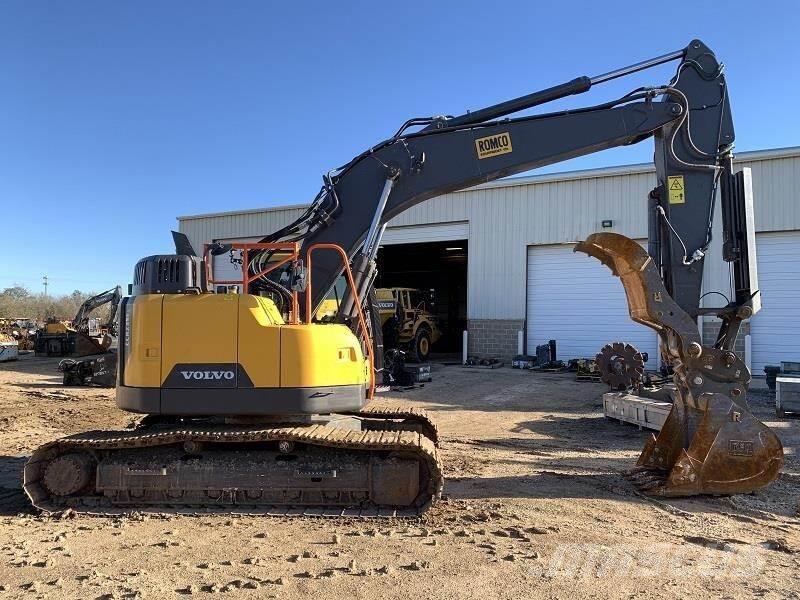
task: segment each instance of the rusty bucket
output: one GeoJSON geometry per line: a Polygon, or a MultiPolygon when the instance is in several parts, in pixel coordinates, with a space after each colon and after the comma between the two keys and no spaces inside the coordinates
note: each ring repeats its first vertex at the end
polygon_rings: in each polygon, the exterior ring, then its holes
{"type": "Polygon", "coordinates": [[[597,258],[621,279],[626,293],[630,315],[636,321],[656,330],[673,365],[676,390],[672,409],[661,431],[647,442],[631,475],[638,487],[650,495],[667,496],[688,496],[700,494],[730,494],[751,492],[770,484],[777,476],[783,463],[783,447],[775,433],[753,415],[746,402],[746,394],[751,375],[743,361],[728,349],[703,345],[696,322],[667,293],[660,274],[649,254],[635,241],[616,233],[597,233],[578,244],[574,249],[597,258]]]}

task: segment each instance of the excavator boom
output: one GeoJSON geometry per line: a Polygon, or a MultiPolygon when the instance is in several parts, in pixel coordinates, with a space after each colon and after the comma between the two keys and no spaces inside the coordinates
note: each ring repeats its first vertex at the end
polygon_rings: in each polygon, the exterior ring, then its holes
{"type": "MultiPolygon", "coordinates": [[[[756,269],[752,188],[749,171],[734,173],[732,151],[735,135],[723,66],[704,43],[694,39],[686,48],[591,78],[585,77],[460,116],[409,120],[393,137],[373,147],[325,177],[322,191],[307,213],[290,226],[264,239],[271,242],[288,234],[308,245],[323,242],[340,244],[348,253],[358,281],[358,297],[343,298],[338,319],[351,320],[356,303],[376,307],[369,297],[376,272],[374,260],[386,222],[416,204],[436,196],[586,154],[654,138],[657,185],[648,197],[649,238],[648,253],[629,239],[613,234],[596,234],[575,247],[607,264],[623,280],[632,319],[658,331],[666,356],[674,363],[678,388],[674,408],[658,440],[651,440],[638,463],[646,472],[644,488],[663,495],[747,492],[773,481],[782,463],[782,448],[776,436],[750,414],[745,397],[751,374],[733,350],[740,323],[757,312],[761,306],[756,269]],[[616,100],[592,107],[514,118],[504,117],[566,96],[583,93],[595,85],[670,61],[679,61],[677,71],[666,85],[638,89],[616,100]],[[700,307],[704,259],[712,240],[714,216],[718,195],[723,219],[723,257],[732,265],[735,293],[729,305],[710,308],[700,307]],[[719,317],[721,324],[715,345],[703,346],[696,319],[704,315],[719,317]]],[[[313,264],[313,280],[319,284],[312,301],[318,307],[342,270],[333,257],[322,257],[313,264]]],[[[373,327],[377,346],[380,350],[380,326],[373,327]]]]}
{"type": "MultiPolygon", "coordinates": [[[[426,199],[584,155],[656,138],[655,162],[660,182],[682,185],[683,196],[692,202],[668,202],[666,188],[657,192],[663,196],[664,217],[678,229],[686,250],[663,231],[669,227],[662,216],[653,217],[650,252],[665,268],[664,276],[668,290],[687,311],[697,308],[701,284],[703,254],[708,242],[712,201],[721,173],[735,138],[724,73],[710,49],[696,39],[684,49],[595,77],[581,77],[557,86],[456,117],[435,117],[408,120],[393,137],[372,147],[343,166],[325,175],[323,188],[306,213],[290,225],[262,239],[264,243],[290,237],[307,246],[316,243],[336,243],[345,249],[358,276],[360,262],[379,246],[381,229],[394,217],[426,199]],[[581,94],[604,82],[669,61],[680,61],[675,77],[665,85],[637,89],[618,99],[585,108],[510,118],[516,113],[570,95],[581,94]],[[684,264],[684,254],[690,253],[691,265],[684,264]]],[[[312,300],[316,308],[341,274],[341,266],[334,255],[316,260],[312,277],[318,286],[312,300]]],[[[352,303],[343,302],[342,318],[353,317],[352,303]]]]}
{"type": "Polygon", "coordinates": [[[76,331],[75,338],[73,356],[81,357],[105,353],[111,345],[116,334],[116,313],[122,297],[120,285],[89,298],[80,306],[73,321],[73,325],[76,331]],[[100,334],[92,335],[89,330],[89,314],[106,304],[110,304],[109,317],[102,323],[100,334]]]}
{"type": "Polygon", "coordinates": [[[85,329],[89,314],[98,308],[106,304],[110,304],[109,316],[105,321],[104,328],[109,329],[114,336],[113,331],[115,327],[116,314],[119,303],[122,297],[120,285],[89,298],[81,305],[73,320],[73,326],[78,330],[85,329]]]}

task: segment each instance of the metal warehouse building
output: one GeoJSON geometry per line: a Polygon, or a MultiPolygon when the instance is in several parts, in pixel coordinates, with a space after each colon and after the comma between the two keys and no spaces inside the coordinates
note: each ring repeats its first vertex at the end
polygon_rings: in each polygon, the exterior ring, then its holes
{"type": "MultiPolygon", "coordinates": [[[[655,332],[630,320],[621,283],[598,261],[572,251],[572,244],[610,224],[605,230],[618,232],[647,243],[647,195],[657,182],[652,164],[646,164],[507,179],[427,200],[389,222],[379,255],[379,287],[403,286],[435,291],[435,310],[444,324],[443,350],[460,350],[462,328],[469,330],[469,353],[508,358],[517,352],[518,331],[523,331],[527,352],[550,339],[557,339],[559,359],[593,356],[607,341],[624,340],[657,357],[657,338],[655,332]]],[[[763,298],[763,308],[742,331],[750,335],[747,360],[757,375],[765,365],[800,359],[800,321],[797,309],[800,284],[800,147],[737,154],[737,167],[752,168],[755,196],[759,284],[763,298]]],[[[179,217],[179,227],[197,248],[210,241],[254,241],[297,218],[305,206],[290,206],[179,217]]],[[[715,239],[706,262],[705,291],[729,295],[729,269],[721,259],[721,240],[715,239]]],[[[233,269],[228,256],[216,257],[215,274],[233,269]]],[[[704,296],[707,307],[726,302],[719,295],[704,296]]]]}

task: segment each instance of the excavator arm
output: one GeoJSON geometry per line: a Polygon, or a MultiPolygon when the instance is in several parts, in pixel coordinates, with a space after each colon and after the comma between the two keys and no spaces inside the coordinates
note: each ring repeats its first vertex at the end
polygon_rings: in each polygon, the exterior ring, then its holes
{"type": "MultiPolygon", "coordinates": [[[[734,132],[724,71],[711,50],[697,39],[681,50],[592,78],[580,77],[564,84],[457,117],[437,117],[409,120],[396,134],[323,177],[324,184],[317,198],[298,220],[261,241],[295,240],[306,248],[317,243],[334,243],[346,250],[356,280],[356,293],[343,297],[338,316],[344,322],[355,314],[356,304],[368,305],[376,272],[375,258],[387,221],[426,199],[586,154],[654,138],[657,185],[648,197],[649,243],[647,252],[629,238],[613,233],[595,233],[574,248],[597,258],[622,279],[632,319],[658,331],[663,352],[674,365],[676,389],[673,408],[660,434],[649,441],[640,458],[636,481],[649,493],[664,495],[747,492],[764,486],[776,477],[782,463],[782,448],[777,436],[751,414],[745,399],[751,374],[733,349],[740,324],[761,308],[757,284],[751,184],[748,171],[733,173],[732,151],[734,132]],[[665,85],[636,89],[617,100],[585,108],[513,118],[508,115],[589,89],[595,85],[670,61],[679,61],[675,75],[665,85]],[[735,290],[727,305],[701,309],[703,263],[712,239],[714,216],[718,196],[722,215],[723,259],[731,263],[735,290]],[[715,344],[704,345],[696,321],[704,314],[719,317],[721,324],[715,344]]],[[[344,269],[338,255],[322,252],[314,259],[311,276],[314,307],[319,306],[344,269]]]]}
{"type": "Polygon", "coordinates": [[[81,305],[73,320],[73,325],[77,331],[81,331],[87,328],[89,314],[98,308],[108,303],[111,304],[109,316],[104,325],[104,328],[108,329],[111,335],[115,335],[115,331],[116,313],[122,296],[120,286],[115,287],[89,298],[81,305]]]}

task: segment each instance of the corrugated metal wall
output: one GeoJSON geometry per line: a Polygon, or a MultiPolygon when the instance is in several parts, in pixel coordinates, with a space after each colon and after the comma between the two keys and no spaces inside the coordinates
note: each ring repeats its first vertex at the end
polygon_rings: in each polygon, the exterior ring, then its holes
{"type": "MultiPolygon", "coordinates": [[[[655,184],[655,173],[648,167],[630,167],[556,176],[542,176],[494,183],[428,200],[400,215],[390,222],[390,226],[469,221],[468,314],[469,319],[525,319],[527,245],[575,242],[600,229],[602,220],[611,219],[614,223],[613,231],[635,238],[647,237],[646,197],[655,184]]],[[[797,197],[800,186],[800,148],[748,153],[741,156],[736,165],[752,167],[756,202],[756,223],[758,231],[800,230],[800,204],[797,197]]],[[[293,208],[180,219],[180,228],[197,247],[212,239],[261,235],[275,230],[298,216],[302,208],[293,208]]],[[[725,266],[718,259],[708,265],[709,289],[728,278],[725,266]]]]}
{"type": "Polygon", "coordinates": [[[305,208],[299,207],[276,210],[249,211],[225,213],[194,217],[179,217],[179,231],[187,235],[196,251],[200,252],[204,243],[220,239],[235,239],[247,237],[260,237],[268,234],[284,226],[300,216],[305,208]]]}

